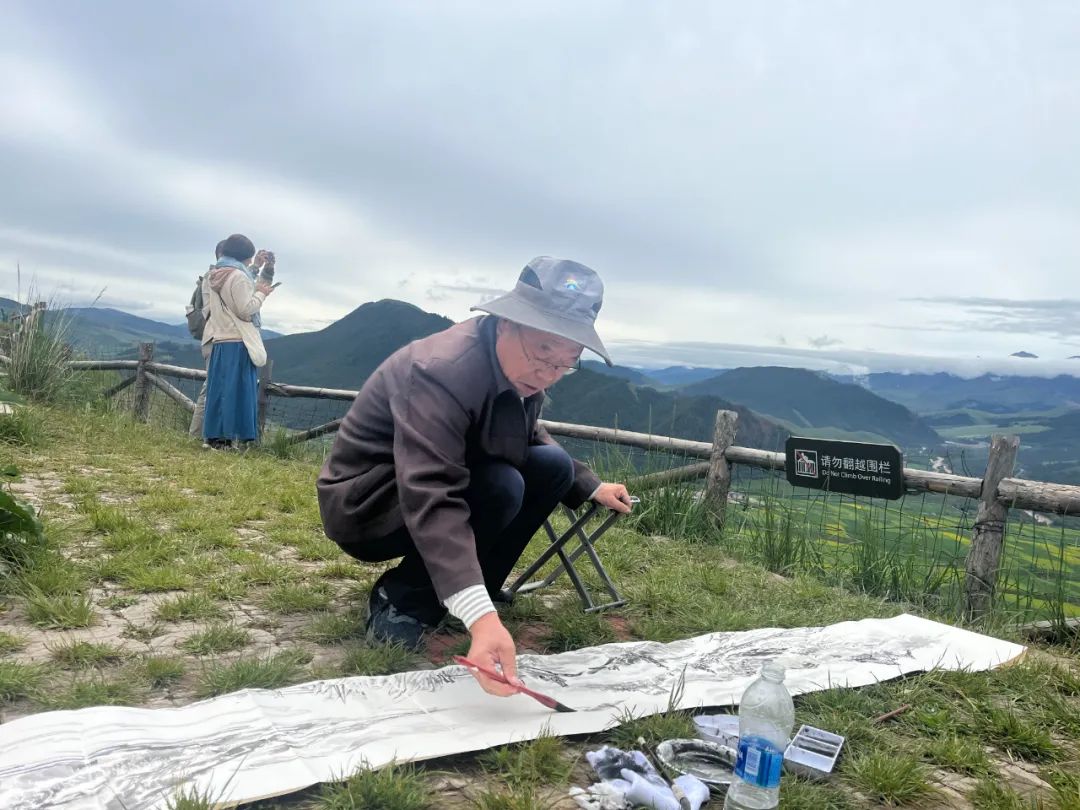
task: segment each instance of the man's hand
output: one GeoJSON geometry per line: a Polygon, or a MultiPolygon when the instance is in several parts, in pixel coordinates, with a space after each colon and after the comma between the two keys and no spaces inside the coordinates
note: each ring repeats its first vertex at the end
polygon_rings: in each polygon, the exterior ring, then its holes
{"type": "Polygon", "coordinates": [[[592,500],[614,511],[621,513],[629,513],[632,508],[629,492],[623,484],[609,483],[602,483],[593,496],[592,500]]]}
{"type": "Polygon", "coordinates": [[[273,292],[275,288],[265,281],[261,280],[256,284],[256,291],[264,294],[264,296],[269,296],[273,292]]]}
{"type": "MultiPolygon", "coordinates": [[[[476,620],[470,627],[472,641],[467,657],[474,662],[496,669],[501,669],[502,674],[513,683],[521,685],[521,681],[516,676],[516,649],[513,639],[500,621],[497,613],[491,612],[476,620]]],[[[501,696],[507,696],[517,693],[513,687],[494,680],[475,670],[469,670],[483,689],[490,694],[501,696]]]]}

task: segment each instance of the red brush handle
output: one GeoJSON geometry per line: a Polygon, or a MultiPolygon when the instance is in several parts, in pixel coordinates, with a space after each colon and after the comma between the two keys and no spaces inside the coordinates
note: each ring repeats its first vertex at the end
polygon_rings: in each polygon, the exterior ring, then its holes
{"type": "Polygon", "coordinates": [[[461,665],[473,669],[498,682],[510,686],[520,693],[533,698],[548,708],[555,709],[559,703],[554,699],[525,687],[510,683],[506,676],[495,670],[476,663],[463,656],[454,655],[452,660],[461,665]]]}

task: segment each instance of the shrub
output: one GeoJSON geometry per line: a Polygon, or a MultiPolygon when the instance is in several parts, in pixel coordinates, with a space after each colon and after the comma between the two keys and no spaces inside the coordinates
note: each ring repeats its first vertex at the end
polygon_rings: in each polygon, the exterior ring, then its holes
{"type": "MultiPolygon", "coordinates": [[[[19,330],[7,336],[6,347],[11,361],[7,364],[8,384],[12,391],[29,399],[46,403],[57,401],[73,373],[68,364],[71,357],[71,348],[67,341],[72,319],[65,309],[49,309],[31,314],[33,307],[27,304],[24,312],[25,318],[19,330]]],[[[37,297],[32,287],[27,297],[32,301],[37,297]]]]}
{"type": "MultiPolygon", "coordinates": [[[[22,566],[43,548],[45,544],[43,528],[32,507],[19,501],[0,484],[0,576],[12,566],[22,566]]],[[[0,470],[0,482],[17,477],[17,471],[13,466],[0,470]]]]}

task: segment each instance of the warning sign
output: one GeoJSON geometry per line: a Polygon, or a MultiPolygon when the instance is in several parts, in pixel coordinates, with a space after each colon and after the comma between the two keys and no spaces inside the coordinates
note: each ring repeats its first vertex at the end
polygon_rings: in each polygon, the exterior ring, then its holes
{"type": "Polygon", "coordinates": [[[791,485],[876,498],[897,499],[904,495],[902,453],[893,445],[791,437],[787,439],[785,467],[788,481],[791,485]]]}

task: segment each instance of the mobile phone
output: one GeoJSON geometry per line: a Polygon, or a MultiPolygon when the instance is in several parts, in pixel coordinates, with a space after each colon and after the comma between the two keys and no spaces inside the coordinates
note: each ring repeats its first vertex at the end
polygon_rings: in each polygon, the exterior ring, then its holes
{"type": "Polygon", "coordinates": [[[277,282],[271,285],[271,289],[275,289],[280,286],[282,282],[277,282]]]}

